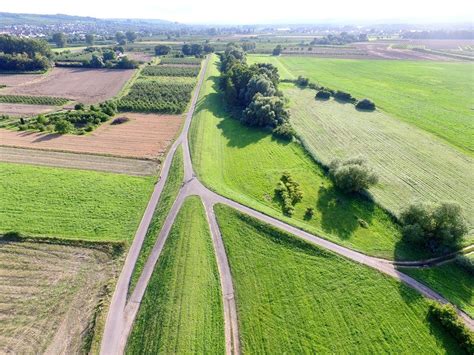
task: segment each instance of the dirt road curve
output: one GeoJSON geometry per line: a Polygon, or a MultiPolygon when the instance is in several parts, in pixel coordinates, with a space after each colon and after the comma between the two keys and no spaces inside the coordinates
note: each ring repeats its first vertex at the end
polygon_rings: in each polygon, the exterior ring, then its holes
{"type": "MultiPolygon", "coordinates": [[[[206,68],[209,62],[208,58],[202,71],[186,119],[183,131],[171,148],[163,165],[160,181],[156,186],[128,254],[111,302],[101,346],[101,354],[123,354],[128,336],[130,332],[148,283],[178,212],[186,197],[193,195],[200,196],[204,204],[213,240],[221,281],[224,310],[226,354],[240,354],[240,348],[236,307],[231,273],[218,225],[214,214],[213,207],[216,203],[221,203],[229,206],[290,233],[306,241],[317,245],[356,262],[369,266],[401,281],[418,291],[425,296],[443,303],[449,303],[443,297],[412,278],[398,271],[393,263],[386,260],[375,258],[341,246],[292,226],[219,195],[206,188],[196,177],[193,170],[188,143],[188,132],[200,89],[202,85],[206,68]],[[163,225],[158,238],[128,303],[126,299],[131,275],[147,230],[168,174],[171,161],[176,149],[179,144],[183,144],[185,180],[179,194],[170,211],[163,225]]],[[[459,310],[460,315],[471,329],[474,329],[474,321],[467,315],[459,310]]],[[[426,262],[418,262],[421,266],[426,262]]],[[[410,266],[416,266],[415,262],[410,266]]]]}

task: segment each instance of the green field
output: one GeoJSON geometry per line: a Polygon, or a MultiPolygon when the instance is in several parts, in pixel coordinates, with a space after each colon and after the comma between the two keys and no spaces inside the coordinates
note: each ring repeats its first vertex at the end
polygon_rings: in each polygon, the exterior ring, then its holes
{"type": "Polygon", "coordinates": [[[474,203],[474,180],[469,173],[474,165],[474,159],[418,128],[397,119],[381,111],[368,112],[355,110],[354,105],[339,103],[334,100],[323,101],[314,99],[315,91],[308,89],[302,90],[291,84],[285,84],[283,92],[290,99],[291,119],[292,125],[298,133],[308,151],[319,161],[327,165],[335,158],[345,158],[361,154],[367,158],[370,163],[376,170],[381,182],[371,190],[377,202],[397,215],[410,201],[419,200],[439,201],[444,200],[454,200],[461,204],[470,225],[474,228],[474,212],[471,207],[474,203]]]}
{"type": "Polygon", "coordinates": [[[223,354],[225,350],[223,311],[219,275],[212,243],[203,205],[199,198],[194,196],[187,199],[179,213],[148,285],[128,343],[126,353],[133,354],[223,354]]]}
{"type": "Polygon", "coordinates": [[[325,251],[222,205],[217,205],[215,209],[229,261],[235,287],[241,340],[243,353],[293,354],[316,353],[347,354],[351,353],[376,354],[388,353],[425,354],[456,352],[456,343],[435,324],[431,324],[427,319],[428,302],[419,294],[393,279],[378,272],[325,251]]]}
{"type": "Polygon", "coordinates": [[[473,121],[474,93],[474,63],[444,63],[428,61],[362,60],[330,59],[289,56],[278,57],[260,56],[248,56],[248,62],[271,62],[281,68],[280,75],[284,78],[294,78],[300,75],[308,77],[314,82],[335,89],[349,92],[358,99],[367,97],[373,100],[379,108],[442,138],[465,153],[474,155],[474,126],[473,121]]]}
{"type": "Polygon", "coordinates": [[[401,268],[400,270],[418,280],[439,293],[455,305],[462,309],[472,317],[474,317],[474,277],[470,274],[462,267],[455,262],[451,262],[439,266],[421,269],[405,268],[401,268]]]}
{"type": "Polygon", "coordinates": [[[140,220],[153,186],[154,178],[135,177],[117,174],[59,168],[41,167],[4,163],[0,163],[0,194],[2,201],[0,212],[0,233],[15,231],[25,235],[50,236],[76,239],[114,241],[128,241],[132,239],[140,220]]]}
{"type": "Polygon", "coordinates": [[[129,293],[132,293],[138,279],[157,239],[163,223],[169,212],[179,192],[184,177],[182,148],[180,145],[176,151],[171,164],[168,177],[153,215],[152,220],[148,228],[143,244],[132,275],[129,289],[129,293]]]}
{"type": "Polygon", "coordinates": [[[219,73],[215,61],[210,63],[206,80],[203,86],[191,127],[190,136],[193,164],[201,180],[210,188],[228,197],[314,233],[322,234],[326,238],[348,247],[360,250],[370,254],[384,257],[405,259],[422,257],[420,250],[401,243],[399,230],[386,213],[370,201],[360,198],[347,197],[335,190],[329,180],[300,145],[276,140],[266,132],[246,127],[230,117],[223,108],[222,98],[216,91],[216,83],[219,73]],[[275,199],[274,190],[284,171],[289,171],[296,181],[300,183],[304,196],[302,202],[297,204],[293,218],[284,217],[279,201],[275,199]],[[305,211],[307,207],[315,207],[315,215],[310,221],[304,219],[305,211]],[[368,223],[368,228],[364,228],[362,220],[368,223]]]}

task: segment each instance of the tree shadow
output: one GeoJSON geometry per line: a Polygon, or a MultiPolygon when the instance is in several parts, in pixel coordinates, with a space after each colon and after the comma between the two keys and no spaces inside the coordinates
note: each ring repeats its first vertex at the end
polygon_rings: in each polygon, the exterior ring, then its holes
{"type": "Polygon", "coordinates": [[[37,142],[48,141],[61,137],[63,135],[56,133],[50,133],[48,134],[44,134],[33,140],[33,143],[37,142]]]}
{"type": "Polygon", "coordinates": [[[315,205],[321,214],[321,226],[324,231],[337,236],[343,239],[347,239],[351,237],[357,228],[362,227],[366,228],[373,218],[375,208],[375,204],[368,199],[349,196],[345,195],[333,187],[328,188],[323,186],[319,188],[317,204],[315,205]]]}

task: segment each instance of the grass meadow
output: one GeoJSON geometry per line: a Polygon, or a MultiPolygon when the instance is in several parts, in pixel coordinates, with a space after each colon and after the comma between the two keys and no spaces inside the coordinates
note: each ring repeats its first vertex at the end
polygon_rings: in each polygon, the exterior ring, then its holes
{"type": "Polygon", "coordinates": [[[373,112],[357,111],[352,104],[340,103],[334,100],[323,101],[314,99],[315,90],[297,88],[291,84],[285,84],[284,94],[290,99],[291,121],[308,151],[320,162],[327,165],[335,158],[346,158],[360,154],[364,156],[376,170],[380,178],[379,184],[371,189],[376,201],[397,215],[410,201],[419,200],[454,200],[461,204],[469,224],[474,228],[474,212],[471,207],[474,203],[474,176],[471,172],[474,165],[474,158],[460,152],[448,144],[434,138],[429,134],[378,110],[373,112]]]}
{"type": "Polygon", "coordinates": [[[330,181],[308,153],[298,143],[287,143],[275,139],[267,132],[243,126],[238,120],[232,119],[224,109],[222,98],[216,90],[218,74],[217,60],[214,56],[214,61],[210,63],[190,131],[191,150],[194,167],[201,180],[210,188],[228,197],[311,232],[319,234],[342,245],[374,255],[387,258],[408,259],[423,257],[422,251],[400,242],[400,231],[387,213],[372,202],[363,198],[345,196],[334,189],[330,181]],[[300,183],[304,195],[302,202],[296,204],[295,213],[291,219],[283,214],[280,202],[275,195],[274,190],[284,171],[289,171],[296,181],[300,183]],[[306,207],[315,207],[314,217],[310,220],[305,219],[306,207]]]}
{"type": "Polygon", "coordinates": [[[377,107],[399,118],[417,126],[441,138],[465,153],[474,156],[474,133],[473,116],[474,96],[473,63],[445,63],[428,61],[366,60],[330,59],[290,56],[275,57],[263,56],[249,56],[248,62],[271,62],[281,68],[280,75],[284,78],[295,78],[300,74],[323,86],[345,91],[360,99],[367,97],[373,100],[377,107]]]}
{"type": "Polygon", "coordinates": [[[155,210],[145,238],[131,278],[129,293],[131,294],[140,276],[144,266],[154,246],[163,223],[167,216],[179,192],[184,176],[182,147],[180,145],[176,151],[171,164],[168,177],[155,210]]]}
{"type": "Polygon", "coordinates": [[[459,353],[456,343],[437,325],[427,320],[428,302],[421,295],[393,279],[378,272],[325,251],[223,205],[217,205],[215,209],[230,264],[235,289],[242,349],[243,353],[280,353],[292,354],[315,353],[333,354],[352,353],[379,354],[383,353],[430,354],[459,353]]]}
{"type": "Polygon", "coordinates": [[[452,303],[462,309],[472,317],[474,317],[474,277],[464,268],[455,262],[451,262],[437,266],[422,269],[404,268],[400,268],[401,271],[411,276],[439,293],[452,303]]]}
{"type": "Polygon", "coordinates": [[[73,239],[112,241],[130,241],[133,237],[140,220],[153,187],[154,177],[137,177],[108,173],[5,163],[0,163],[0,196],[2,196],[2,207],[0,211],[0,234],[13,231],[32,236],[49,236],[73,239]]]}
{"type": "Polygon", "coordinates": [[[224,354],[225,350],[224,325],[221,292],[218,270],[210,233],[203,205],[197,196],[187,198],[177,217],[162,253],[156,265],[143,299],[128,342],[126,353],[131,354],[224,354]]]}

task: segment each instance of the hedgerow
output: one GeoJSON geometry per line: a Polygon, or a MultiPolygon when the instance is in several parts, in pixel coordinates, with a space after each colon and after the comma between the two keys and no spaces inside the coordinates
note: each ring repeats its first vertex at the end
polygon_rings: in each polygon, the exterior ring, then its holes
{"type": "Polygon", "coordinates": [[[44,105],[61,106],[69,102],[70,100],[66,98],[57,97],[35,96],[8,95],[0,95],[0,102],[5,103],[20,103],[25,104],[44,105]]]}
{"type": "Polygon", "coordinates": [[[117,103],[118,109],[122,111],[144,112],[167,113],[178,114],[184,112],[191,97],[191,93],[194,87],[194,83],[170,82],[168,83],[160,81],[148,80],[144,80],[135,82],[128,94],[122,98],[117,103]]]}
{"type": "Polygon", "coordinates": [[[160,59],[160,64],[179,64],[196,65],[200,65],[202,61],[202,59],[201,58],[187,57],[182,58],[180,57],[165,57],[160,59]]]}
{"type": "Polygon", "coordinates": [[[182,77],[180,76],[189,77],[194,77],[198,75],[200,70],[200,66],[170,66],[158,65],[156,66],[149,66],[145,67],[142,71],[142,75],[149,76],[170,76],[177,77],[175,76],[182,77]]]}

